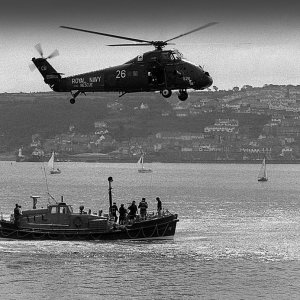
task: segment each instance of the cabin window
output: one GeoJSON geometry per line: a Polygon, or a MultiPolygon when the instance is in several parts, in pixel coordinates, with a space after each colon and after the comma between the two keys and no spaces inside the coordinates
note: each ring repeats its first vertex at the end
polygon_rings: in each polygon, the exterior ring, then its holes
{"type": "Polygon", "coordinates": [[[51,214],[56,214],[57,210],[56,211],[56,207],[51,207],[51,214]]]}
{"type": "Polygon", "coordinates": [[[59,209],[59,213],[62,214],[66,214],[66,207],[60,207],[59,209]]]}

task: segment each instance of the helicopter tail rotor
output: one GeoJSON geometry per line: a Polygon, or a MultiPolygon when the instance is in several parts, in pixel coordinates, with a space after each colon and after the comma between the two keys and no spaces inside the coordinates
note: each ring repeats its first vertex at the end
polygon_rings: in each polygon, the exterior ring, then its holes
{"type": "Polygon", "coordinates": [[[41,58],[43,58],[43,51],[40,43],[39,43],[34,46],[37,51],[40,55],[41,58]]]}
{"type": "Polygon", "coordinates": [[[30,65],[29,63],[29,68],[31,72],[35,71],[36,67],[37,68],[35,64],[31,63],[30,65]]]}
{"type": "Polygon", "coordinates": [[[56,49],[49,55],[48,55],[46,59],[51,59],[57,56],[59,56],[59,52],[58,49],[56,49]]]}
{"type": "MultiPolygon", "coordinates": [[[[53,58],[59,55],[59,51],[56,49],[49,55],[46,57],[43,56],[43,51],[42,47],[40,43],[39,43],[34,46],[34,47],[40,55],[41,59],[44,59],[45,60],[53,58]]],[[[36,65],[32,63],[32,64],[29,65],[30,70],[33,71],[36,69],[36,65]]]]}

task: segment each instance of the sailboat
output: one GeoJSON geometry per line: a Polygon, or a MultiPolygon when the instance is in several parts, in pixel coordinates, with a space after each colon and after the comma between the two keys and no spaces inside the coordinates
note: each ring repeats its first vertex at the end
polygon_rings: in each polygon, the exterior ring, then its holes
{"type": "Polygon", "coordinates": [[[262,162],[262,163],[258,176],[258,181],[268,181],[266,167],[266,162],[265,157],[262,162]]]}
{"type": "Polygon", "coordinates": [[[21,162],[25,161],[25,157],[22,153],[22,148],[19,148],[18,153],[16,160],[16,162],[21,162]]]}
{"type": "Polygon", "coordinates": [[[50,169],[50,174],[60,174],[61,172],[62,171],[58,168],[55,169],[54,167],[54,163],[55,159],[54,160],[55,155],[53,151],[51,157],[48,162],[48,166],[50,169]]]}
{"type": "Polygon", "coordinates": [[[138,163],[139,166],[140,164],[140,168],[138,170],[139,173],[151,173],[152,171],[153,170],[144,168],[144,154],[142,154],[140,158],[137,163],[138,163]]]}

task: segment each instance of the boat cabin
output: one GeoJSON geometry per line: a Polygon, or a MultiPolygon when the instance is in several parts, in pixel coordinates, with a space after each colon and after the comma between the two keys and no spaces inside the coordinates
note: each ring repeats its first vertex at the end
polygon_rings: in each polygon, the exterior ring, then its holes
{"type": "Polygon", "coordinates": [[[45,227],[43,228],[49,227],[62,228],[75,228],[73,229],[86,228],[103,227],[102,221],[103,222],[107,223],[107,217],[104,217],[93,214],[87,214],[82,210],[78,213],[74,213],[71,205],[67,205],[64,201],[59,203],[53,204],[48,205],[47,208],[25,210],[23,211],[20,219],[19,220],[19,226],[24,227],[38,228],[45,227]]]}

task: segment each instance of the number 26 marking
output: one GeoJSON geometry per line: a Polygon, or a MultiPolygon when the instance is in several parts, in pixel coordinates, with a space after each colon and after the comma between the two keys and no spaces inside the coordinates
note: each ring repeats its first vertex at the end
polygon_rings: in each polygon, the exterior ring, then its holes
{"type": "Polygon", "coordinates": [[[126,76],[126,70],[118,70],[116,71],[117,75],[116,73],[116,78],[125,78],[126,76]]]}

